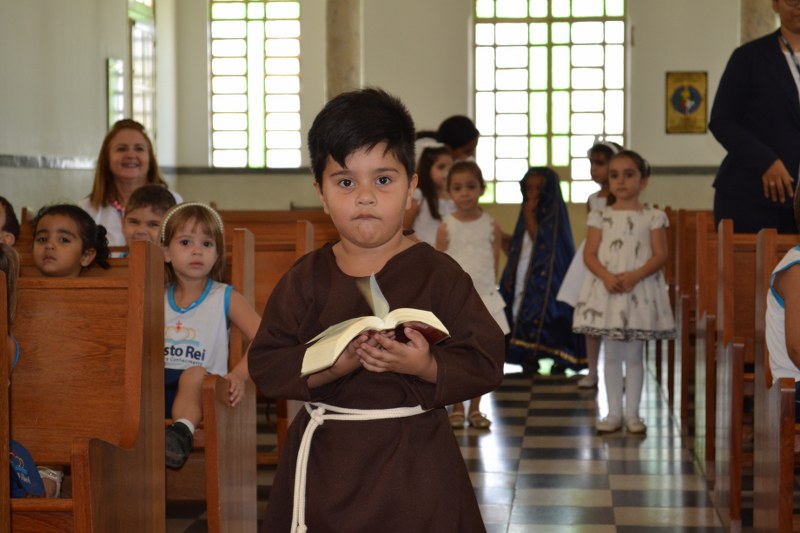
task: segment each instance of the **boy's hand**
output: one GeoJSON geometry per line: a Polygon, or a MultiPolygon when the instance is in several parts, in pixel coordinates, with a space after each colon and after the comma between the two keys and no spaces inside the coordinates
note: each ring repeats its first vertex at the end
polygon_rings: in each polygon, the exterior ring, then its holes
{"type": "Polygon", "coordinates": [[[307,383],[309,388],[315,388],[330,383],[343,377],[351,373],[360,367],[361,363],[357,351],[361,345],[370,345],[374,346],[378,343],[367,334],[363,333],[350,342],[331,367],[325,369],[310,375],[307,383]]]}
{"type": "Polygon", "coordinates": [[[328,369],[335,378],[340,378],[352,372],[361,366],[357,352],[359,347],[363,344],[375,346],[378,342],[365,333],[360,335],[348,344],[332,367],[328,369]]]}
{"type": "Polygon", "coordinates": [[[231,372],[224,376],[229,383],[229,402],[232,407],[236,406],[243,398],[245,390],[245,380],[240,376],[233,372],[231,372]]]}
{"type": "Polygon", "coordinates": [[[405,344],[392,339],[387,333],[379,332],[374,334],[371,338],[375,343],[363,343],[358,347],[357,354],[360,359],[360,363],[366,370],[374,372],[392,372],[417,376],[431,382],[435,382],[437,365],[431,353],[429,344],[422,334],[411,328],[405,328],[404,332],[410,341],[405,344]]]}

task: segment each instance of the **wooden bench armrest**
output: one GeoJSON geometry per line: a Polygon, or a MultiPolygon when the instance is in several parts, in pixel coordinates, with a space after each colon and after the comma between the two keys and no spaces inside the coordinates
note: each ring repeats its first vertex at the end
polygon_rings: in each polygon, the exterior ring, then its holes
{"type": "Polygon", "coordinates": [[[756,390],[765,394],[755,397],[756,407],[754,454],[754,519],[764,530],[781,531],[791,531],[793,518],[794,466],[796,443],[796,425],[794,421],[795,403],[795,381],[789,378],[780,378],[766,390],[758,388],[756,390]]]}
{"type": "Polygon", "coordinates": [[[217,376],[205,376],[202,394],[206,435],[206,488],[209,530],[218,532],[223,523],[236,530],[255,531],[257,526],[257,475],[256,453],[257,449],[256,424],[256,393],[254,384],[248,379],[244,396],[240,404],[235,407],[229,405],[229,384],[225,379],[217,376]],[[216,480],[215,484],[209,483],[216,480]]]}

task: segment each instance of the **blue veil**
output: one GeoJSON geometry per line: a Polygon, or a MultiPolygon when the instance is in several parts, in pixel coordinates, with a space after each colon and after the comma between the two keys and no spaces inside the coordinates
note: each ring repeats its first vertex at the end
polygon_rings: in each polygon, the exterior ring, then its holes
{"type": "Polygon", "coordinates": [[[575,252],[575,248],[565,203],[562,197],[558,175],[548,167],[532,167],[520,182],[523,194],[523,203],[513,235],[506,265],[500,280],[500,291],[506,303],[505,311],[511,328],[506,354],[506,362],[523,365],[535,365],[540,358],[552,358],[556,363],[577,371],[585,366],[585,337],[572,332],[573,307],[555,299],[575,252]],[[536,211],[538,227],[529,262],[525,264],[520,264],[524,236],[527,232],[525,221],[525,180],[534,173],[543,176],[544,181],[536,211]],[[512,316],[515,303],[515,286],[518,269],[525,269],[524,285],[516,321],[512,316]]]}

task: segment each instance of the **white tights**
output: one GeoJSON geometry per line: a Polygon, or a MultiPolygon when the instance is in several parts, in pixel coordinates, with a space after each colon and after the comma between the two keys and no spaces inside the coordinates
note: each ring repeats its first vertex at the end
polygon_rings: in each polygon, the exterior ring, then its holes
{"type": "Polygon", "coordinates": [[[622,417],[623,407],[623,388],[625,392],[626,416],[630,418],[638,417],[644,378],[643,349],[643,341],[639,340],[627,342],[604,338],[605,355],[604,370],[605,381],[609,411],[608,416],[622,417]],[[625,377],[623,386],[623,361],[625,365],[625,377]]]}

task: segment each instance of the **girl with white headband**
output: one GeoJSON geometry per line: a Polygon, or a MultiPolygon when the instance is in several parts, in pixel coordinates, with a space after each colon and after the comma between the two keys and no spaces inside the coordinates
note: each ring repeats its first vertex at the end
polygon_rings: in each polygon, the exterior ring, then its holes
{"type": "Polygon", "coordinates": [[[194,431],[203,418],[201,392],[203,378],[208,373],[223,376],[230,382],[230,404],[237,405],[244,393],[245,380],[249,379],[246,356],[230,373],[228,369],[229,326],[232,322],[248,340],[253,338],[260,323],[260,317],[244,297],[231,286],[223,283],[225,246],[222,220],[217,212],[207,205],[198,203],[182,203],[167,211],[161,226],[161,240],[165,255],[167,284],[165,295],[165,417],[173,417],[174,423],[166,429],[166,463],[169,468],[181,468],[191,451],[194,431]]]}
{"type": "MultiPolygon", "coordinates": [[[[587,156],[590,162],[590,175],[593,181],[599,185],[600,189],[590,195],[587,201],[587,211],[592,211],[602,209],[614,202],[608,184],[608,172],[610,159],[622,150],[621,146],[615,142],[599,140],[587,151],[587,156]]],[[[573,307],[577,304],[578,296],[584,279],[589,272],[584,262],[583,258],[585,243],[585,239],[579,246],[566,274],[556,299],[567,303],[573,307]]],[[[596,388],[598,383],[598,368],[601,337],[588,334],[585,337],[588,373],[577,381],[578,388],[596,388]]]]}

